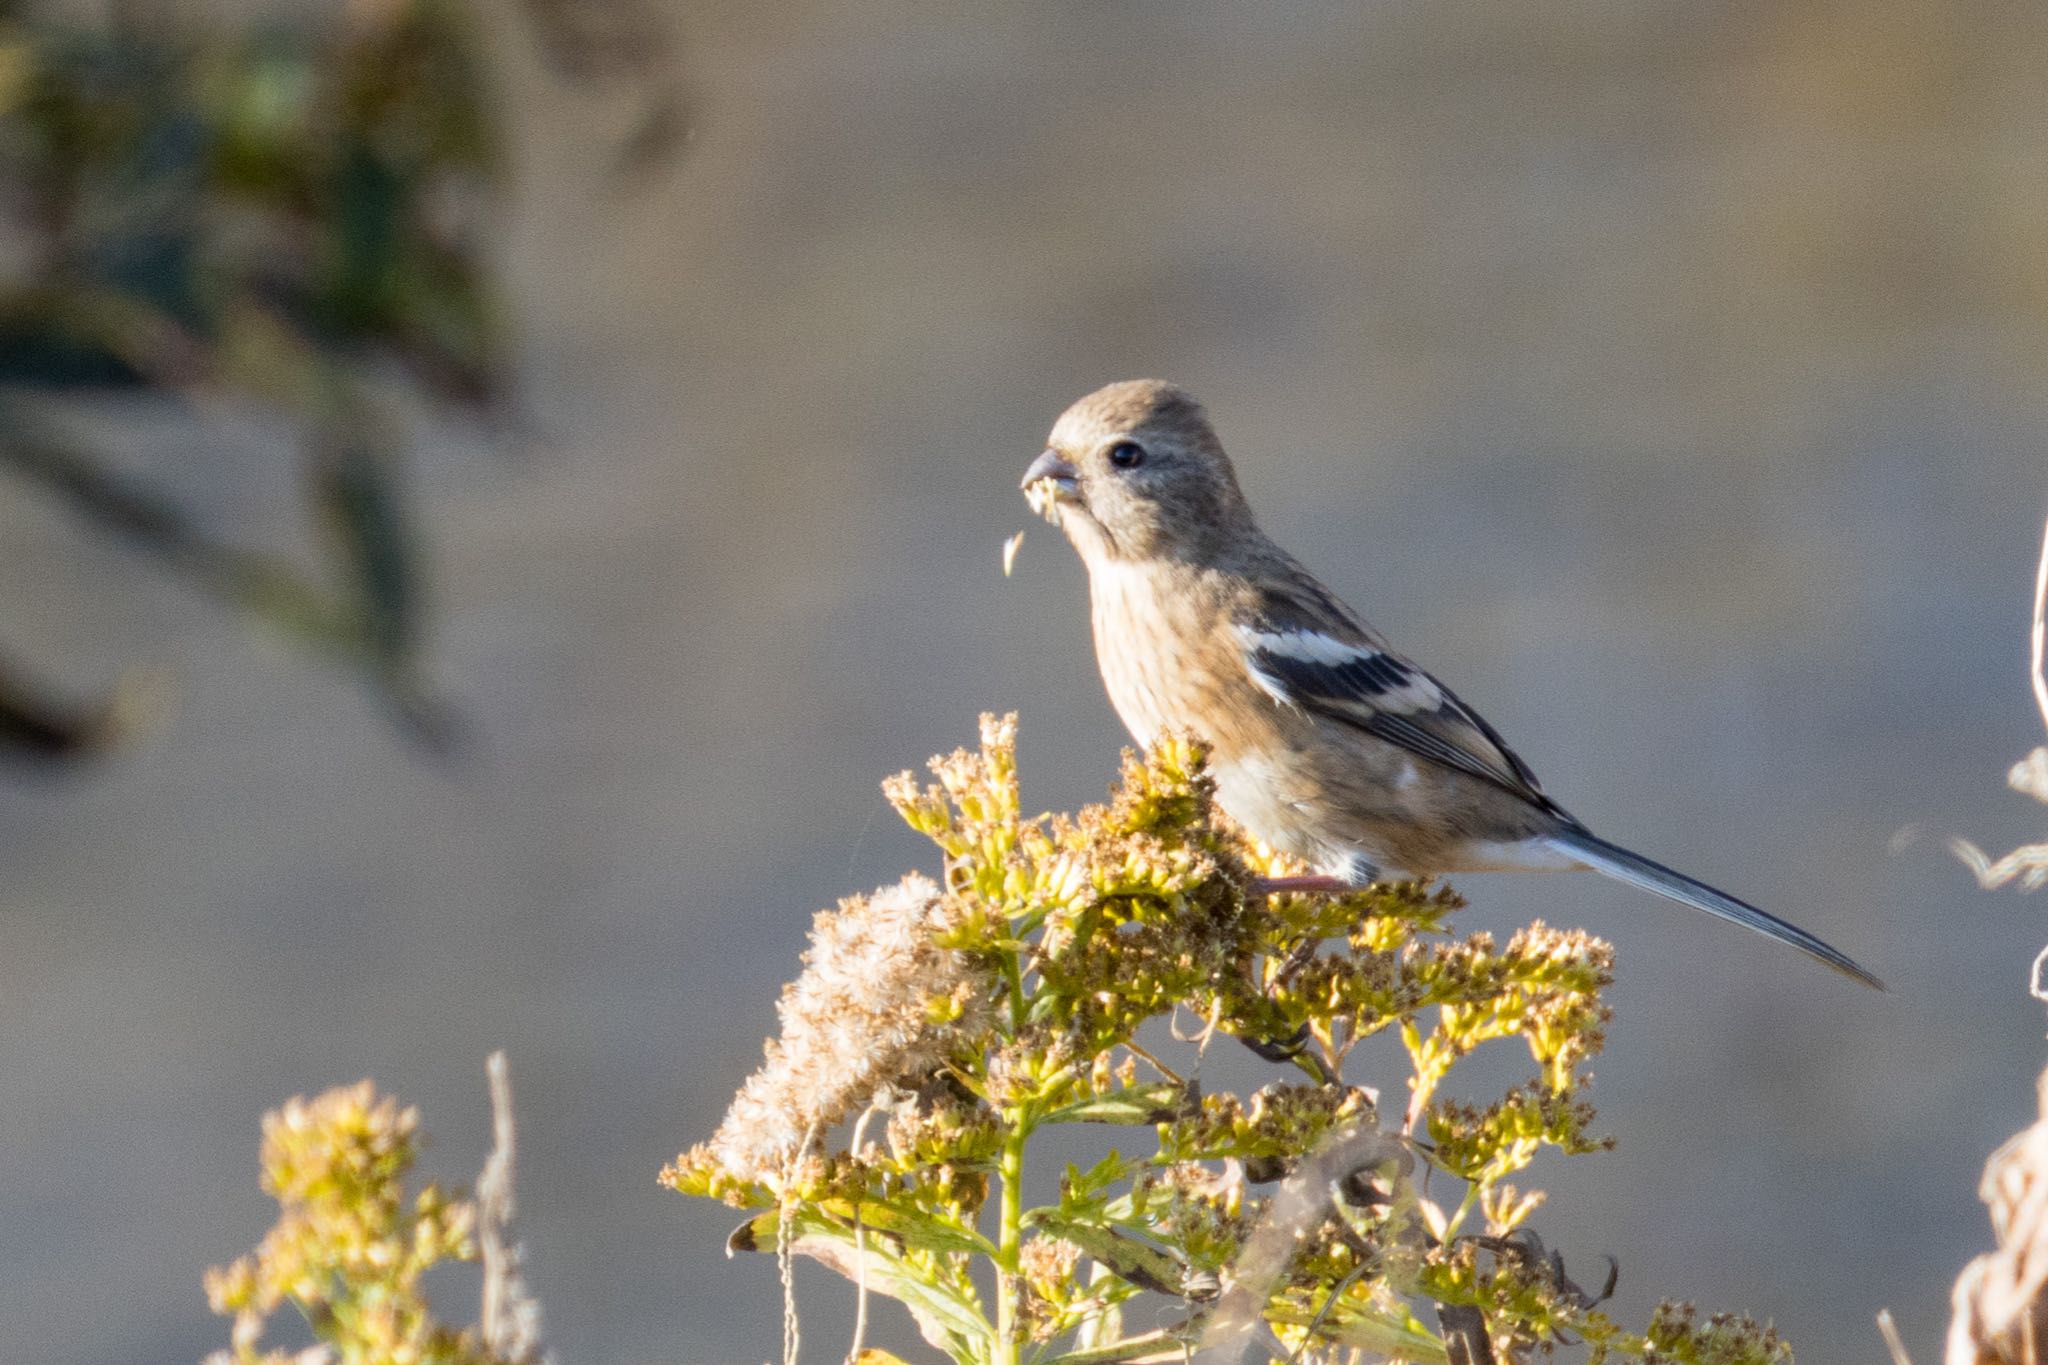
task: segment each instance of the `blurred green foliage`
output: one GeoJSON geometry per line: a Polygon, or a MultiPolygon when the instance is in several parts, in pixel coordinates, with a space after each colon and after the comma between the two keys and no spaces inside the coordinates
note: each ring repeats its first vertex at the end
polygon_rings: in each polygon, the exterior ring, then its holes
{"type": "MultiPolygon", "coordinates": [[[[484,70],[483,29],[503,0],[383,0],[345,5],[322,22],[229,32],[182,24],[156,10],[85,27],[0,2],[0,471],[150,555],[158,567],[297,641],[361,671],[412,736],[439,747],[452,739],[451,717],[425,678],[423,553],[405,475],[405,401],[488,418],[502,417],[513,399],[512,337],[482,225],[505,189],[504,127],[484,70]],[[287,417],[315,534],[304,560],[242,548],[165,494],[149,474],[116,467],[68,429],[64,398],[113,389],[142,390],[178,405],[246,403],[287,417]]],[[[626,154],[641,161],[663,149],[680,118],[652,21],[635,0],[525,0],[543,49],[568,76],[663,85],[626,154]]],[[[92,752],[119,738],[133,706],[61,707],[18,668],[0,668],[0,751],[51,759],[92,752]]]]}

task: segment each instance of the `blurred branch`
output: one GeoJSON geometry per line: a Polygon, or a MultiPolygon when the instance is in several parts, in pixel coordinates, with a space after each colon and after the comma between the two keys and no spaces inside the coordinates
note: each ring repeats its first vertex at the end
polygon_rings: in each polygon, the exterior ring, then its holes
{"type": "Polygon", "coordinates": [[[1913,1365],[1890,1309],[1880,1309],[1876,1316],[1876,1322],[1881,1336],[1894,1365],[1913,1365]]]}
{"type": "MultiPolygon", "coordinates": [[[[1996,1149],[1985,1165],[1978,1192],[1990,1213],[1999,1249],[1971,1261],[1952,1288],[1952,1314],[1944,1365],[2041,1365],[2048,1341],[2048,1071],[2036,1081],[2040,1120],[1996,1149]]],[[[2048,882],[2048,843],[2022,846],[1994,862],[1970,842],[1957,838],[1950,846],[1989,890],[2017,877],[2029,892],[2048,882]]],[[[2048,530],[2044,534],[2036,578],[2030,638],[2030,682],[2044,728],[2048,728],[2048,530]]],[[[2037,747],[2008,773],[2008,784],[2048,805],[2048,746],[2037,747]]],[[[2048,1000],[2048,948],[2033,958],[2029,992],[2036,1000],[2048,1000]]]]}
{"type": "Polygon", "coordinates": [[[2032,690],[2044,727],[2048,729],[2048,530],[2044,530],[2044,544],[2038,564],[2030,642],[2030,663],[2032,690]]]}

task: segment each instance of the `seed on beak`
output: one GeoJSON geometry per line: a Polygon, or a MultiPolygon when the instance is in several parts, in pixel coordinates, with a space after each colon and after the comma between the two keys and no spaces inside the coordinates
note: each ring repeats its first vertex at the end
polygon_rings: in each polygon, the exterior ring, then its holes
{"type": "Polygon", "coordinates": [[[1055,450],[1047,449],[1034,460],[1025,473],[1021,486],[1028,503],[1036,513],[1057,524],[1058,519],[1057,507],[1060,502],[1078,498],[1079,471],[1055,450]]]}

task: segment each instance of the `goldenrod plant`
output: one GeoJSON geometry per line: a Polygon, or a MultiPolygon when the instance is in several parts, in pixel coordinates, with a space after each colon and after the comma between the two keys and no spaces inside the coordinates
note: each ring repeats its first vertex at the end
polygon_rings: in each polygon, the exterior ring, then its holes
{"type": "Polygon", "coordinates": [[[263,1118],[262,1181],[281,1206],[279,1219],[254,1252],[207,1274],[206,1292],[214,1311],[233,1318],[232,1347],[209,1358],[205,1365],[544,1365],[539,1307],[526,1290],[519,1248],[511,1242],[513,1137],[510,1095],[502,1053],[489,1063],[497,1140],[475,1201],[428,1185],[408,1199],[405,1185],[418,1151],[418,1112],[376,1092],[369,1081],[292,1101],[263,1118]],[[457,1329],[435,1319],[421,1289],[421,1276],[438,1264],[479,1260],[484,1272],[482,1323],[457,1329]],[[289,1303],[311,1328],[316,1344],[302,1351],[263,1348],[271,1319],[289,1303]]]}
{"type": "Polygon", "coordinates": [[[1024,817],[1019,801],[1012,718],[984,717],[979,748],[934,760],[935,786],[902,774],[884,785],[892,805],[943,852],[943,882],[917,876],[819,915],[804,972],[781,999],[782,1032],[716,1132],[662,1173],[668,1186],[749,1210],[730,1247],[815,1259],[858,1284],[862,1308],[848,1360],[890,1361],[861,1340],[870,1294],[903,1303],[930,1346],[964,1365],[1094,1365],[1148,1361],[1507,1361],[1578,1341],[1589,1358],[1753,1365],[1791,1359],[1769,1328],[1666,1304],[1640,1334],[1617,1325],[1528,1226],[1543,1196],[1510,1183],[1546,1147],[1570,1155],[1599,1151],[1586,1067],[1602,1046],[1613,952],[1593,936],[1531,923],[1504,943],[1449,927],[1461,900],[1447,888],[1400,883],[1333,897],[1256,895],[1258,878],[1285,871],[1220,817],[1200,748],[1174,737],[1127,763],[1111,801],[1071,817],[1024,817]],[[1527,1050],[1532,1073],[1488,1105],[1451,1098],[1444,1082],[1476,1048],[1515,1041],[1527,1050]],[[1199,1081],[1205,1052],[1221,1036],[1240,1038],[1286,1073],[1249,1096],[1207,1091],[1199,1081]],[[1036,1180],[1032,1144],[1072,1124],[1130,1134],[1092,1163],[1036,1180]]]}

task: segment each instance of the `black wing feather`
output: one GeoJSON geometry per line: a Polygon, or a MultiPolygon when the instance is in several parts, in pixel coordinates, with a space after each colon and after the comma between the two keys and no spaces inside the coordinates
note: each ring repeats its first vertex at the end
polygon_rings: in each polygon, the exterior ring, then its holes
{"type": "Polygon", "coordinates": [[[1304,575],[1288,593],[1269,595],[1259,620],[1245,623],[1250,632],[1269,635],[1310,634],[1353,652],[1330,662],[1253,644],[1247,660],[1254,671],[1277,685],[1293,705],[1365,731],[1427,760],[1483,780],[1570,820],[1543,792],[1535,774],[1487,722],[1423,669],[1385,648],[1370,630],[1304,575]]]}

